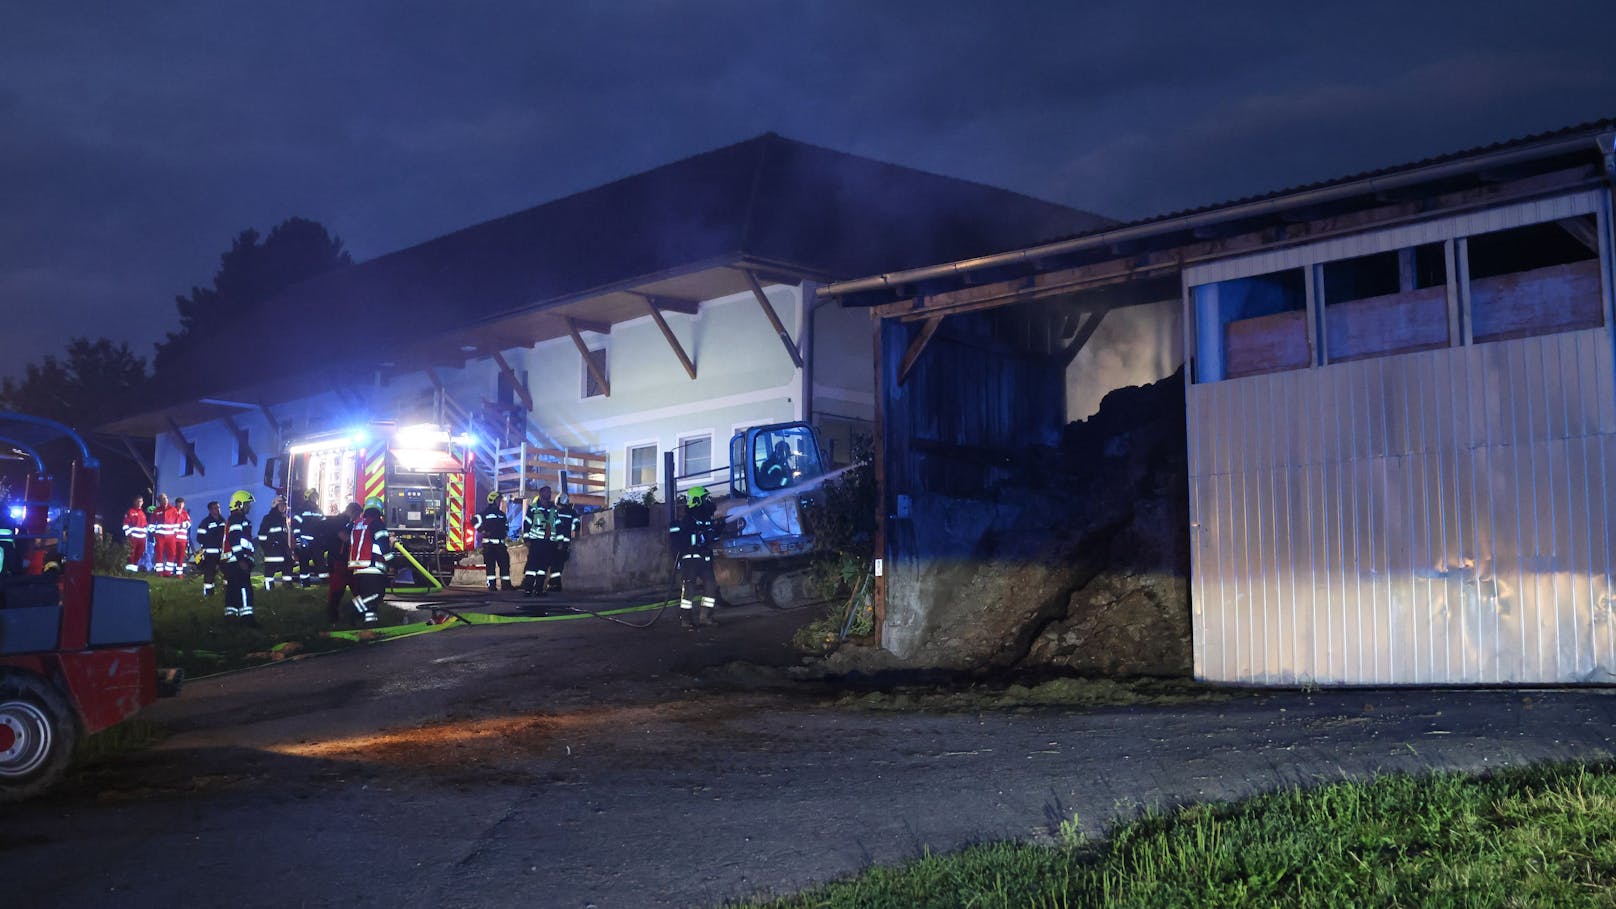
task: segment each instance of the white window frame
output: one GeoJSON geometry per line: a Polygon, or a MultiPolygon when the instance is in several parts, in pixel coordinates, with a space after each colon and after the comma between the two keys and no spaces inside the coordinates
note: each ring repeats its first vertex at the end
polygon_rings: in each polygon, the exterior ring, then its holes
{"type": "Polygon", "coordinates": [[[713,459],[716,448],[716,432],[710,429],[681,433],[677,435],[675,450],[677,454],[676,468],[681,478],[676,484],[683,488],[693,485],[704,484],[710,481],[714,471],[713,459]],[[690,473],[685,463],[686,452],[685,442],[706,438],[709,444],[708,469],[702,473],[685,476],[690,473]]]}
{"type": "Polygon", "coordinates": [[[638,491],[657,485],[660,466],[659,460],[662,452],[659,439],[648,439],[624,443],[623,448],[625,453],[624,464],[624,491],[633,490],[638,491]],[[649,483],[634,483],[633,474],[634,469],[632,457],[634,450],[650,447],[653,451],[653,458],[651,472],[653,477],[649,483]]]}

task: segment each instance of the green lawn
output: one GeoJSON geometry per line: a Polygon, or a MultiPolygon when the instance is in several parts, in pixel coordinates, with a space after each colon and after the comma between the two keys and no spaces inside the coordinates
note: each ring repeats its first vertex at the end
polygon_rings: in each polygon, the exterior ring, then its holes
{"type": "Polygon", "coordinates": [[[1616,906],[1616,766],[1603,764],[1550,766],[1506,771],[1485,778],[1448,773],[1418,778],[1398,776],[1284,792],[1233,804],[1210,804],[1122,823],[1105,840],[1086,842],[1068,826],[1060,846],[1006,843],[981,845],[949,856],[930,856],[898,868],[875,868],[856,877],[775,902],[746,904],[794,909],[952,907],[1359,907],[1363,906],[1546,907],[1616,906]]]}
{"type": "MultiPolygon", "coordinates": [[[[255,614],[260,627],[252,628],[224,616],[223,585],[213,597],[202,598],[200,580],[149,578],[154,633],[159,667],[180,667],[191,678],[268,662],[297,653],[321,652],[355,646],[352,640],[329,637],[325,633],[341,628],[327,621],[325,586],[255,591],[255,614]]],[[[383,603],[379,625],[390,626],[405,622],[405,613],[383,603]]]]}

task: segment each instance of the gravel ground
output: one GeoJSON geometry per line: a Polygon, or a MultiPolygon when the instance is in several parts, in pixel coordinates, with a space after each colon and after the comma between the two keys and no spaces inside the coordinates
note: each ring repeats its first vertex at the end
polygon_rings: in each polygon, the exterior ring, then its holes
{"type": "Polygon", "coordinates": [[[863,868],[993,838],[1047,838],[1074,813],[1091,833],[1136,810],[1394,770],[1479,769],[1523,762],[1609,756],[1616,736],[1616,694],[1609,690],[1432,690],[1236,693],[1224,700],[1176,706],[1078,709],[1051,707],[933,712],[856,711],[838,707],[822,689],[748,688],[719,667],[737,660],[783,668],[794,659],[783,643],[810,615],[757,608],[725,611],[719,628],[696,634],[681,631],[671,613],[646,631],[594,620],[462,628],[193,683],[148,714],[172,734],[158,746],[80,771],[53,798],[0,810],[0,878],[15,905],[691,907],[802,887],[863,868]]]}

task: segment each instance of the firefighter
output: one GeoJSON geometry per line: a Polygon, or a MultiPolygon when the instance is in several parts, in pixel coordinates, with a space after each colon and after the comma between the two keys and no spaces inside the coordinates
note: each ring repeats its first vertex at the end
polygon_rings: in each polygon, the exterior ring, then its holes
{"type": "Polygon", "coordinates": [[[564,489],[558,501],[556,517],[557,551],[549,577],[548,590],[556,592],[562,591],[562,573],[569,558],[571,543],[578,530],[581,520],[564,489]]]}
{"type": "Polygon", "coordinates": [[[551,570],[556,562],[559,549],[557,532],[558,508],[552,499],[553,489],[547,485],[541,486],[535,499],[528,507],[524,521],[522,534],[527,543],[528,549],[522,588],[525,596],[546,596],[551,570]]]}
{"type": "Polygon", "coordinates": [[[474,525],[481,538],[481,547],[485,563],[487,590],[512,590],[510,558],[507,545],[508,522],[502,495],[495,491],[488,494],[486,508],[474,518],[474,525]]]}
{"type": "Polygon", "coordinates": [[[308,489],[305,493],[302,505],[292,517],[293,535],[299,580],[302,587],[307,588],[316,580],[327,580],[329,575],[321,548],[316,545],[317,532],[326,519],[319,502],[318,489],[308,489]]]}
{"type": "Polygon", "coordinates": [[[253,609],[253,586],[251,576],[255,560],[255,551],[253,529],[249,514],[254,497],[245,490],[239,490],[230,497],[230,509],[225,532],[223,560],[223,570],[226,586],[226,617],[240,618],[245,623],[256,627],[257,623],[253,609]]]}
{"type": "Polygon", "coordinates": [[[9,504],[6,500],[0,498],[0,585],[8,577],[21,574],[23,567],[21,545],[22,530],[11,516],[9,504]]]}
{"type": "Polygon", "coordinates": [[[377,609],[385,591],[388,570],[395,553],[382,517],[383,505],[380,499],[372,498],[366,502],[362,515],[354,521],[349,532],[347,565],[351,573],[355,608],[367,625],[378,621],[377,609]]]}
{"type": "Polygon", "coordinates": [[[151,518],[150,530],[154,539],[153,563],[155,573],[163,577],[172,576],[175,572],[174,548],[177,519],[177,512],[171,504],[166,494],[159,494],[151,518]]]}
{"type": "Polygon", "coordinates": [[[175,520],[174,575],[183,577],[190,549],[192,519],[183,497],[177,497],[174,501],[175,520]]]}
{"type": "Polygon", "coordinates": [[[714,623],[717,584],[713,566],[713,544],[717,538],[713,518],[715,507],[704,486],[693,486],[681,498],[685,503],[684,514],[669,528],[670,542],[680,579],[680,594],[681,624],[688,630],[714,623]]]}
{"type": "Polygon", "coordinates": [[[348,537],[354,523],[362,516],[363,506],[356,502],[350,502],[346,507],[344,513],[324,519],[316,533],[316,545],[329,568],[327,610],[331,623],[339,622],[342,595],[350,581],[347,560],[348,537]]]}
{"type": "Polygon", "coordinates": [[[269,512],[265,516],[258,527],[258,539],[263,561],[264,589],[269,592],[277,579],[284,585],[292,583],[292,548],[284,497],[277,496],[269,512]]]}
{"type": "Polygon", "coordinates": [[[127,550],[126,571],[131,573],[138,572],[145,553],[148,528],[143,496],[136,496],[133,500],[132,506],[127,510],[123,520],[123,532],[127,550]]]}
{"type": "Polygon", "coordinates": [[[197,538],[203,579],[202,596],[213,596],[216,578],[220,565],[224,542],[229,523],[221,513],[218,501],[209,501],[207,505],[207,514],[197,526],[197,538]]]}
{"type": "Polygon", "coordinates": [[[775,443],[772,453],[758,467],[758,486],[764,490],[780,489],[790,484],[792,477],[790,445],[782,440],[775,443]]]}

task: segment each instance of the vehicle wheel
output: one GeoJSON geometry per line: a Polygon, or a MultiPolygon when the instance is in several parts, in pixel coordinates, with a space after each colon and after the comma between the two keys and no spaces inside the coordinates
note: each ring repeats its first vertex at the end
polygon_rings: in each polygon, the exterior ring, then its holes
{"type": "Polygon", "coordinates": [[[813,589],[810,572],[806,569],[797,569],[768,576],[761,584],[765,602],[770,606],[777,609],[793,609],[824,602],[823,598],[813,589]]]}
{"type": "Polygon", "coordinates": [[[0,803],[23,800],[45,792],[60,780],[70,764],[78,736],[77,720],[65,696],[52,684],[31,674],[7,673],[0,676],[0,803]]]}

